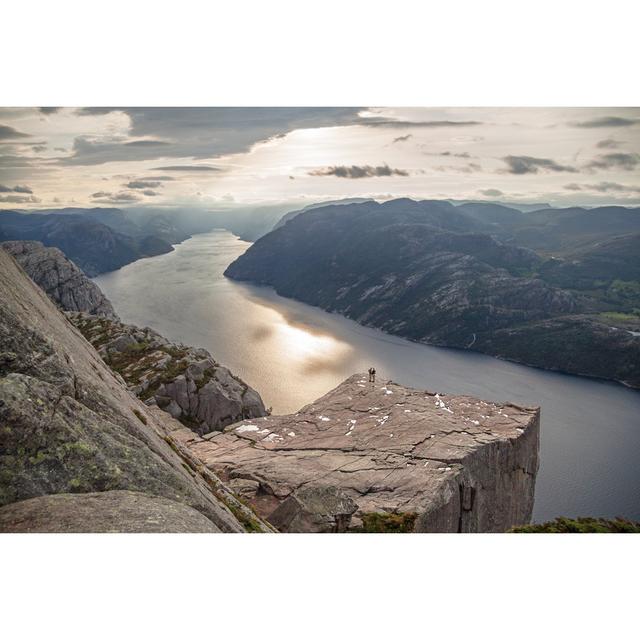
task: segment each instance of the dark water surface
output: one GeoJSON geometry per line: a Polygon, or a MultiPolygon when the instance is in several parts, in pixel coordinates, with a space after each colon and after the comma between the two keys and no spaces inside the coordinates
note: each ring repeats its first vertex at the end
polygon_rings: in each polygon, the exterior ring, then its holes
{"type": "Polygon", "coordinates": [[[538,370],[478,354],[416,344],[363,327],[354,322],[307,305],[280,297],[270,289],[237,283],[222,277],[224,269],[250,245],[221,230],[195,236],[176,247],[170,254],[145,259],[94,279],[113,303],[123,322],[150,326],[172,340],[208,349],[212,355],[255,387],[275,413],[290,413],[319,397],[353,373],[375,365],[379,375],[409,386],[442,392],[472,394],[479,398],[542,406],[541,466],[537,481],[534,519],[538,521],[561,515],[622,516],[640,520],[640,393],[615,384],[538,370]]]}

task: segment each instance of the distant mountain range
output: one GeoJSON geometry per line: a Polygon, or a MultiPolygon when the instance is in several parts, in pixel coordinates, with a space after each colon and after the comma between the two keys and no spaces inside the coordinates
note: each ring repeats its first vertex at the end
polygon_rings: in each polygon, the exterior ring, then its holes
{"type": "Polygon", "coordinates": [[[172,245],[183,241],[193,233],[209,230],[215,225],[211,217],[196,213],[189,215],[174,215],[157,210],[124,211],[116,208],[65,208],[43,210],[34,212],[12,211],[0,211],[0,240],[23,240],[38,241],[47,246],[58,248],[90,276],[117,269],[140,258],[162,254],[172,251],[172,245]]]}
{"type": "Polygon", "coordinates": [[[373,202],[324,206],[303,211],[259,240],[224,272],[232,278],[273,286],[278,293],[345,315],[366,325],[422,342],[475,350],[540,367],[616,380],[640,388],[640,251],[640,210],[620,207],[549,209],[527,212],[492,203],[468,203],[457,206],[445,201],[417,201],[402,199],[381,203],[373,202]]]}

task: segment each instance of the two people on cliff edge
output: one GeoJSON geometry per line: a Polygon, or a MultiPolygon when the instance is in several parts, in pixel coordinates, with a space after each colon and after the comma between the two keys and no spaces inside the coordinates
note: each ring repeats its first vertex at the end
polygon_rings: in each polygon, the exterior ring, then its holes
{"type": "Polygon", "coordinates": [[[375,383],[376,370],[372,367],[370,367],[368,371],[369,377],[369,382],[375,383]]]}

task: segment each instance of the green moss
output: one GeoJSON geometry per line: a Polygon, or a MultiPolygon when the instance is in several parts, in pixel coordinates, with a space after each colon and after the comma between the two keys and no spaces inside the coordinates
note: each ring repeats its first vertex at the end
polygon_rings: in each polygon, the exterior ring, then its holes
{"type": "Polygon", "coordinates": [[[623,322],[628,321],[636,321],[640,319],[640,313],[634,311],[634,313],[610,312],[604,312],[599,315],[606,319],[623,322]]]}
{"type": "Polygon", "coordinates": [[[582,518],[572,519],[563,517],[559,517],[554,520],[549,522],[538,524],[525,525],[513,528],[509,532],[518,533],[640,533],[640,523],[627,520],[623,518],[608,519],[600,518],[582,518]]]}
{"type": "Polygon", "coordinates": [[[372,512],[363,514],[361,518],[363,522],[363,526],[352,531],[359,533],[408,533],[413,532],[417,514],[413,513],[384,513],[372,512]]]}
{"type": "Polygon", "coordinates": [[[196,386],[198,390],[202,389],[207,383],[213,379],[215,371],[212,367],[211,369],[206,369],[203,373],[202,379],[196,381],[196,386]]]}

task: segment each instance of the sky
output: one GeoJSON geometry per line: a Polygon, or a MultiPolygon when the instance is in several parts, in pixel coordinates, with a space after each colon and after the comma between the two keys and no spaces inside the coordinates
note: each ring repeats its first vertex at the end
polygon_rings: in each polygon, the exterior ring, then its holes
{"type": "Polygon", "coordinates": [[[168,108],[138,107],[128,108],[1,108],[0,113],[0,208],[27,209],[99,206],[134,207],[190,207],[214,210],[289,202],[295,205],[348,197],[484,200],[524,203],[548,203],[554,206],[614,204],[640,206],[640,108],[378,108],[366,107],[168,108]]]}

